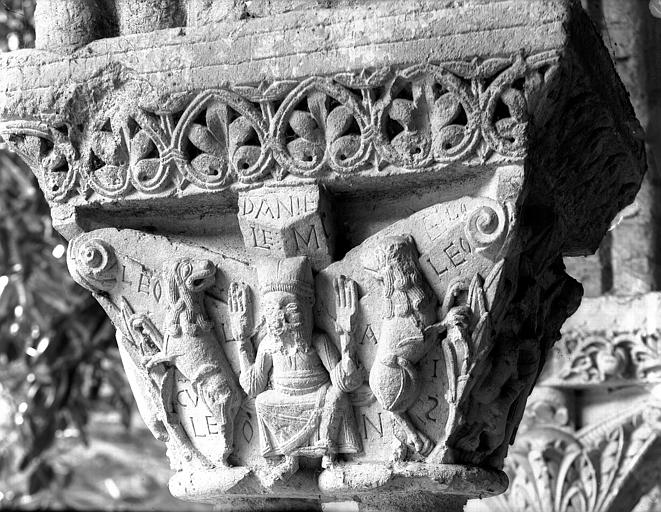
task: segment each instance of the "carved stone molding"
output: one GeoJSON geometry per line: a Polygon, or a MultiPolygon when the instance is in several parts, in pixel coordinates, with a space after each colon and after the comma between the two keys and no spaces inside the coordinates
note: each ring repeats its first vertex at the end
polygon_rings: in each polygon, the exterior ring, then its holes
{"type": "Polygon", "coordinates": [[[658,314],[661,310],[661,296],[655,292],[639,296],[625,297],[607,296],[585,299],[576,314],[565,325],[561,339],[556,345],[541,377],[541,381],[546,385],[571,388],[618,387],[640,384],[655,384],[661,382],[661,327],[658,323],[658,314]]]}
{"type": "MultiPolygon", "coordinates": [[[[95,295],[115,324],[120,350],[141,414],[156,437],[166,443],[174,474],[169,487],[177,497],[243,509],[267,509],[349,499],[363,510],[459,510],[469,497],[495,495],[505,490],[503,462],[523,414],[525,403],[564,321],[579,305],[582,287],[565,273],[562,256],[594,252],[617,212],[636,195],[645,167],[640,129],[606,51],[581,9],[570,1],[497,2],[381,2],[295,11],[219,23],[204,23],[196,10],[192,30],[169,29],[97,40],[77,50],[68,45],[0,57],[0,134],[31,166],[49,200],[55,225],[69,239],[68,262],[73,278],[95,295]]],[[[123,32],[140,32],[157,18],[118,24],[123,32]]],[[[564,417],[540,407],[539,416],[564,417]]]]}
{"type": "Polygon", "coordinates": [[[180,195],[198,192],[220,192],[232,186],[282,179],[289,175],[301,178],[318,178],[321,182],[372,177],[384,171],[393,174],[428,172],[440,173],[450,162],[473,166],[520,160],[525,155],[526,129],[529,118],[551,107],[547,98],[559,83],[558,53],[551,51],[525,57],[521,54],[481,61],[470,60],[371,70],[261,84],[257,87],[242,85],[193,93],[181,93],[160,100],[155,113],[131,99],[133,86],[112,93],[85,126],[56,126],[38,121],[13,121],[0,124],[0,132],[12,147],[32,163],[47,196],[52,202],[94,202],[123,198],[180,195]]]}
{"type": "Polygon", "coordinates": [[[505,510],[514,512],[533,510],[563,511],[568,510],[610,512],[633,509],[636,504],[658,481],[657,459],[660,442],[659,415],[659,357],[657,345],[661,307],[661,294],[651,293],[638,296],[605,296],[585,299],[575,314],[567,321],[527,405],[515,444],[505,462],[505,470],[510,479],[510,488],[502,497],[471,503],[468,510],[505,510]]]}

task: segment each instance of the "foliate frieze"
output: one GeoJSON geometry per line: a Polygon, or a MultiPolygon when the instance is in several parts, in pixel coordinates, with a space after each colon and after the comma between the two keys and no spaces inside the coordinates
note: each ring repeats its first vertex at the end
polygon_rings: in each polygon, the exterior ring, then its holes
{"type": "Polygon", "coordinates": [[[63,119],[53,126],[34,120],[11,121],[0,124],[0,135],[29,161],[50,201],[58,202],[81,202],[220,191],[237,186],[294,176],[329,181],[376,177],[382,172],[395,173],[439,172],[451,162],[472,165],[505,160],[519,160],[524,156],[528,121],[549,108],[549,97],[557,94],[559,72],[557,52],[548,52],[535,55],[418,65],[399,69],[385,68],[251,86],[232,85],[195,93],[174,95],[148,108],[141,104],[139,93],[115,91],[101,104],[96,114],[83,123],[63,119]]]}
{"type": "Polygon", "coordinates": [[[626,297],[606,296],[585,299],[576,314],[569,321],[563,330],[561,338],[554,348],[540,379],[546,385],[568,388],[613,387],[629,386],[633,384],[655,384],[661,381],[661,329],[658,322],[661,297],[657,292],[643,295],[626,297]]]}
{"type": "Polygon", "coordinates": [[[560,385],[580,387],[584,386],[601,385],[609,386],[630,384],[636,382],[656,383],[661,381],[661,335],[660,331],[646,332],[640,328],[629,332],[605,331],[596,331],[588,332],[576,330],[567,330],[554,348],[554,367],[552,372],[547,372],[544,382],[550,385],[560,385]]]}

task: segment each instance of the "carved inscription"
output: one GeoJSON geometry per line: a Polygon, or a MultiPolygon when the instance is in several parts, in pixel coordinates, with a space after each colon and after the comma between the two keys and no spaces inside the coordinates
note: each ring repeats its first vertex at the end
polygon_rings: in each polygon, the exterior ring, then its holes
{"type": "Polygon", "coordinates": [[[158,304],[161,300],[163,291],[161,281],[158,275],[137,261],[127,258],[120,266],[120,275],[119,284],[123,286],[124,293],[134,293],[153,298],[158,304]]]}
{"type": "Polygon", "coordinates": [[[362,423],[364,439],[366,440],[378,438],[382,439],[384,436],[384,430],[382,418],[382,413],[377,413],[372,417],[365,413],[362,413],[362,423]]]}
{"type": "Polygon", "coordinates": [[[296,194],[295,189],[290,189],[290,191],[283,193],[271,191],[269,195],[263,196],[252,196],[244,195],[239,198],[239,214],[245,218],[258,221],[267,219],[271,220],[296,218],[311,213],[316,213],[319,205],[319,197],[312,193],[305,191],[296,194]]]}
{"type": "Polygon", "coordinates": [[[204,402],[195,391],[191,383],[178,372],[177,373],[175,383],[175,392],[173,396],[174,408],[179,418],[181,425],[189,436],[204,453],[212,453],[222,437],[222,434],[218,423],[214,416],[204,402]]]}
{"type": "Polygon", "coordinates": [[[445,244],[441,250],[427,255],[427,260],[435,272],[440,277],[452,269],[457,269],[466,263],[472,252],[472,249],[468,241],[462,236],[457,239],[445,244]]]}
{"type": "Polygon", "coordinates": [[[277,189],[261,189],[242,193],[239,198],[239,221],[246,247],[259,255],[279,257],[307,256],[315,268],[322,268],[330,263],[334,240],[329,221],[330,217],[327,205],[319,187],[281,187],[277,189]]]}
{"type": "Polygon", "coordinates": [[[437,206],[433,209],[433,213],[424,217],[423,222],[425,233],[432,242],[440,239],[448,232],[448,226],[455,224],[465,218],[468,212],[468,204],[464,199],[459,200],[437,206]]]}
{"type": "Polygon", "coordinates": [[[242,424],[241,431],[243,438],[246,443],[250,443],[254,437],[254,428],[251,421],[247,417],[242,424]]]}
{"type": "Polygon", "coordinates": [[[359,342],[362,345],[367,344],[371,344],[375,345],[378,343],[376,335],[372,329],[371,325],[367,324],[365,328],[359,342]]]}
{"type": "Polygon", "coordinates": [[[455,294],[467,292],[471,281],[476,274],[485,275],[490,271],[507,232],[508,224],[507,210],[502,205],[490,200],[484,200],[482,205],[474,203],[470,205],[463,199],[448,205],[437,205],[423,216],[424,233],[433,243],[420,255],[419,264],[429,283],[439,297],[444,297],[449,291],[455,294]]]}

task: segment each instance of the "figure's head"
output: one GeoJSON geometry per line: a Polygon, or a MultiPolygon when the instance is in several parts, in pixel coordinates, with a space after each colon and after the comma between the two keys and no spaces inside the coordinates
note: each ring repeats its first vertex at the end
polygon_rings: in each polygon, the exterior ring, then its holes
{"type": "Polygon", "coordinates": [[[188,292],[193,293],[201,292],[212,286],[215,282],[215,277],[216,269],[212,262],[208,260],[188,258],[182,258],[166,266],[165,271],[169,278],[171,286],[185,287],[188,292]]]}
{"type": "Polygon", "coordinates": [[[168,301],[169,317],[168,333],[174,336],[180,336],[182,332],[191,335],[195,335],[200,331],[208,331],[212,328],[212,324],[206,317],[203,308],[196,307],[196,302],[201,301],[203,291],[214,285],[216,268],[212,262],[208,260],[188,258],[182,258],[164,265],[164,275],[166,282],[166,294],[168,301]]]}
{"type": "Polygon", "coordinates": [[[308,345],[311,339],[312,329],[312,309],[310,304],[306,303],[294,294],[276,291],[267,293],[263,298],[262,304],[264,315],[265,325],[270,335],[281,343],[290,344],[308,345]]]}
{"type": "Polygon", "coordinates": [[[384,315],[387,319],[396,316],[405,316],[419,310],[428,293],[417,262],[418,254],[413,237],[399,235],[386,237],[380,240],[362,255],[362,263],[364,268],[378,280],[382,282],[386,308],[384,315]]]}
{"type": "Polygon", "coordinates": [[[278,259],[272,258],[261,262],[258,267],[258,273],[265,324],[270,334],[283,343],[310,343],[313,327],[313,316],[312,307],[314,303],[314,294],[312,270],[306,257],[295,257],[294,258],[278,259]]]}

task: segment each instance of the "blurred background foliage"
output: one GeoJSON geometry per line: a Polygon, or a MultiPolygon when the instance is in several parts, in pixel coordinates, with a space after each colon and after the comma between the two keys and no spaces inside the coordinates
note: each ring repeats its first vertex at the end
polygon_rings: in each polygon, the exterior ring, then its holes
{"type": "MultiPolygon", "coordinates": [[[[124,375],[114,338],[114,329],[92,296],[74,283],[66,269],[66,243],[52,227],[47,206],[33,176],[25,166],[0,143],[0,509],[141,509],[162,510],[180,508],[182,504],[169,496],[166,483],[170,473],[163,445],[155,441],[134,412],[134,402],[124,375]]],[[[35,0],[0,0],[0,53],[34,46],[33,16],[35,0]]]]}

